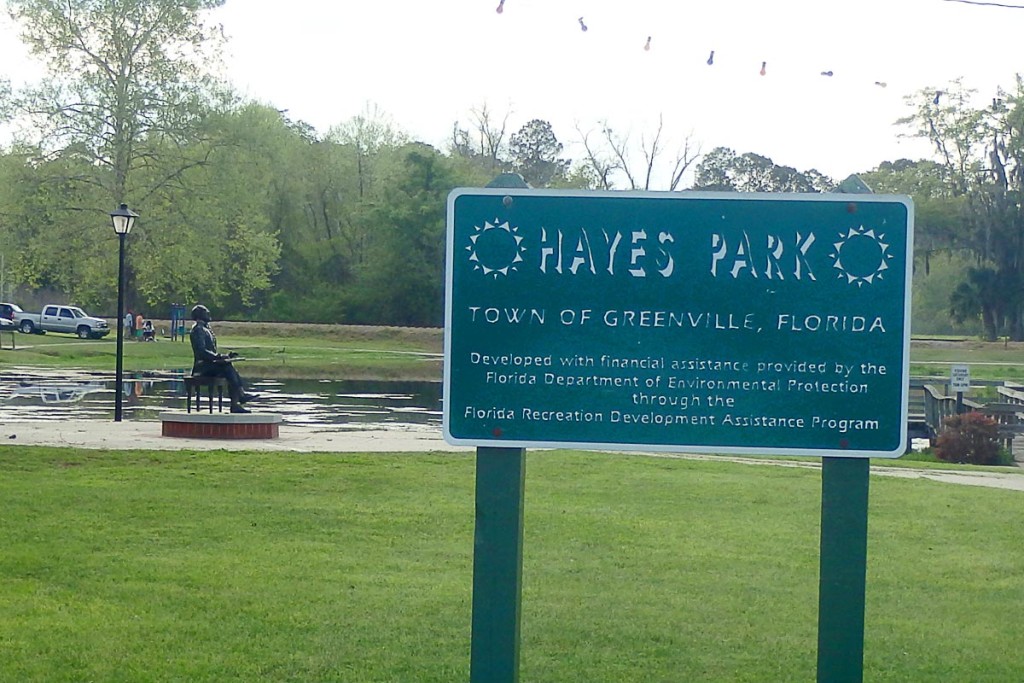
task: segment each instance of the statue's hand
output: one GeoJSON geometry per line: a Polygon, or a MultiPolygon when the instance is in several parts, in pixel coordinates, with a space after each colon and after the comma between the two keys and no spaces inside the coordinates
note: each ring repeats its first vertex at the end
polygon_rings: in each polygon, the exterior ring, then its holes
{"type": "Polygon", "coordinates": [[[240,355],[236,352],[232,351],[227,354],[227,358],[231,359],[240,357],[238,356],[240,355]]]}

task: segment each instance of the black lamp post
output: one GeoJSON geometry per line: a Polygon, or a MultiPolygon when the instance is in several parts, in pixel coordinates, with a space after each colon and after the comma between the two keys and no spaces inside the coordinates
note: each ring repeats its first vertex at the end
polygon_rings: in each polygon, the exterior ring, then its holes
{"type": "Polygon", "coordinates": [[[124,278],[125,256],[125,238],[132,228],[138,215],[127,208],[127,204],[121,203],[119,208],[109,214],[111,219],[114,230],[119,239],[118,299],[116,351],[115,404],[114,422],[122,422],[123,380],[123,358],[124,278]]]}

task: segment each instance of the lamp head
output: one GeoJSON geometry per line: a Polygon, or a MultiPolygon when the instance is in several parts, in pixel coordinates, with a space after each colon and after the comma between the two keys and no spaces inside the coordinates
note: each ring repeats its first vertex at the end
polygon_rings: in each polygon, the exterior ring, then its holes
{"type": "Polygon", "coordinates": [[[128,209],[127,204],[122,203],[119,207],[109,214],[116,234],[121,235],[127,235],[133,227],[138,214],[128,209]]]}

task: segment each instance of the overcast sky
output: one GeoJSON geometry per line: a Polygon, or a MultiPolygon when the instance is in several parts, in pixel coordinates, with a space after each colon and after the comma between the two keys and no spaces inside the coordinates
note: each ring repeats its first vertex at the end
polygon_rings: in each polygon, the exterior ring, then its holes
{"type": "MultiPolygon", "coordinates": [[[[282,109],[324,131],[375,104],[412,136],[444,149],[454,121],[468,123],[470,109],[485,104],[499,116],[508,111],[512,131],[534,117],[549,120],[570,157],[579,157],[576,128],[597,131],[601,120],[636,139],[653,133],[660,114],[675,146],[690,131],[706,152],[720,145],[771,156],[777,163],[819,170],[838,178],[873,167],[883,160],[928,155],[924,142],[900,139],[894,121],[909,112],[902,96],[921,88],[939,88],[958,76],[979,91],[979,103],[991,101],[997,86],[1012,87],[1016,71],[1024,72],[1024,10],[970,5],[942,0],[705,0],[504,0],[502,13],[495,12],[500,0],[288,0],[231,0],[211,18],[222,23],[228,37],[226,75],[241,93],[282,109]],[[705,63],[714,49],[714,65],[705,63]]],[[[0,72],[17,81],[33,76],[6,17],[0,25],[0,72]]]]}

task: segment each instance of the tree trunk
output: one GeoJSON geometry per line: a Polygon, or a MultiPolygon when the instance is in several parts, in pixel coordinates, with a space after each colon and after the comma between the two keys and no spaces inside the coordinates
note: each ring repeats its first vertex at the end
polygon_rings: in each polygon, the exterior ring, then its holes
{"type": "Polygon", "coordinates": [[[996,317],[993,309],[988,306],[984,306],[982,310],[983,333],[985,341],[996,341],[998,337],[997,332],[996,317]]]}
{"type": "Polygon", "coordinates": [[[1009,330],[1008,330],[1011,341],[1020,341],[1024,340],[1024,321],[1022,321],[1022,313],[1019,306],[1015,306],[1011,312],[1008,326],[1009,330]]]}

